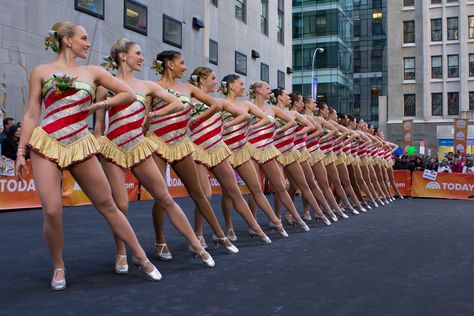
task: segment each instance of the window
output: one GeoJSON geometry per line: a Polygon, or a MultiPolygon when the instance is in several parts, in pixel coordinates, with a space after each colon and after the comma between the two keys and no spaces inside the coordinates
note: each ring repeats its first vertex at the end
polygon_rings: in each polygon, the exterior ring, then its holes
{"type": "Polygon", "coordinates": [[[431,77],[434,78],[442,78],[443,74],[442,61],[442,56],[432,56],[431,59],[431,77]]]}
{"type": "Polygon", "coordinates": [[[403,24],[403,33],[404,31],[403,39],[403,43],[415,43],[415,21],[404,21],[403,24]]]}
{"type": "Polygon", "coordinates": [[[246,76],[247,74],[247,57],[246,55],[239,52],[235,51],[235,72],[246,76]]]}
{"type": "Polygon", "coordinates": [[[455,78],[459,77],[459,55],[448,55],[448,78],[455,78]]]}
{"type": "Polygon", "coordinates": [[[383,24],[383,14],[382,9],[373,9],[372,18],[372,34],[375,35],[382,35],[386,33],[384,33],[383,24]]]}
{"type": "Polygon", "coordinates": [[[218,63],[218,44],[216,41],[209,39],[209,62],[214,64],[217,65],[218,63]]]}
{"type": "Polygon", "coordinates": [[[83,12],[101,19],[104,19],[104,0],[75,0],[75,10],[83,12]]]}
{"type": "Polygon", "coordinates": [[[211,4],[215,6],[216,7],[218,7],[218,0],[210,0],[211,4]]]}
{"type": "Polygon", "coordinates": [[[278,29],[277,36],[278,42],[283,45],[284,45],[284,0],[278,0],[278,20],[277,31],[278,29]]]}
{"type": "Polygon", "coordinates": [[[432,42],[437,41],[442,41],[442,19],[431,19],[431,40],[432,42]]]}
{"type": "Polygon", "coordinates": [[[285,73],[282,71],[278,70],[277,73],[277,87],[281,89],[285,89],[285,73]]]}
{"type": "Polygon", "coordinates": [[[469,77],[474,77],[474,54],[469,54],[469,77]]]}
{"type": "Polygon", "coordinates": [[[415,80],[415,59],[414,57],[410,57],[408,58],[404,58],[404,80],[415,80]]]}
{"type": "Polygon", "coordinates": [[[406,7],[414,7],[414,0],[403,0],[403,6],[406,7]]]}
{"type": "Polygon", "coordinates": [[[163,42],[170,44],[179,48],[182,48],[182,24],[181,22],[166,15],[163,15],[163,42]]]}
{"type": "Polygon", "coordinates": [[[433,93],[431,94],[432,112],[432,116],[442,116],[443,109],[442,102],[443,97],[442,93],[433,93]]]}
{"type": "Polygon", "coordinates": [[[474,37],[474,16],[469,16],[468,19],[468,35],[469,39],[473,39],[474,37]]]}
{"type": "Polygon", "coordinates": [[[438,4],[442,4],[442,0],[431,0],[431,4],[433,5],[438,4]]]}
{"type": "Polygon", "coordinates": [[[354,18],[353,22],[354,28],[354,37],[360,37],[361,35],[361,20],[359,19],[354,18]]]}
{"type": "Polygon", "coordinates": [[[134,1],[130,0],[124,0],[124,27],[142,34],[147,35],[147,7],[144,5],[134,1]]]}
{"type": "Polygon", "coordinates": [[[457,92],[449,92],[448,95],[448,115],[459,115],[459,93],[457,92]]]}
{"type": "Polygon", "coordinates": [[[261,15],[260,17],[261,33],[267,35],[268,37],[268,0],[261,0],[261,15]]]}
{"type": "Polygon", "coordinates": [[[269,83],[269,66],[267,64],[261,63],[260,71],[261,73],[260,78],[261,80],[266,82],[269,83]]]}
{"type": "Polygon", "coordinates": [[[235,17],[245,23],[246,23],[246,0],[234,0],[235,2],[235,17]]]}
{"type": "Polygon", "coordinates": [[[451,3],[458,2],[458,0],[447,0],[447,3],[451,3]]]}
{"type": "Polygon", "coordinates": [[[470,111],[474,111],[474,92],[470,91],[472,92],[469,92],[469,109],[470,111]]]}
{"type": "Polygon", "coordinates": [[[447,28],[448,26],[447,32],[448,40],[458,40],[458,18],[456,17],[449,17],[451,18],[447,18],[447,28]]]}
{"type": "Polygon", "coordinates": [[[405,94],[404,97],[404,116],[416,116],[416,95],[414,94],[405,94]]]}

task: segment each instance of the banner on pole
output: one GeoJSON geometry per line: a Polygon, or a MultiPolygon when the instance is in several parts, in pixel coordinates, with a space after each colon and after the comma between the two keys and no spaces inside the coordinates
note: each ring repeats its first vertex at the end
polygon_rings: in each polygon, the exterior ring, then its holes
{"type": "Polygon", "coordinates": [[[454,151],[459,154],[465,154],[466,152],[467,143],[468,127],[468,119],[462,118],[455,118],[454,121],[454,151]]]}
{"type": "Polygon", "coordinates": [[[403,134],[404,144],[403,149],[405,154],[407,151],[407,147],[413,145],[413,119],[404,119],[402,123],[403,125],[403,134]]]}

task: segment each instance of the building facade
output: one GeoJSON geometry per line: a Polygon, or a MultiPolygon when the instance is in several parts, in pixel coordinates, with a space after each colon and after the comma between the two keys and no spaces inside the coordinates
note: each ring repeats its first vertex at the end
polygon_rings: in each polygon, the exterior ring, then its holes
{"type": "Polygon", "coordinates": [[[354,26],[353,58],[354,62],[354,101],[352,113],[356,116],[362,118],[375,126],[379,126],[379,107],[384,105],[379,100],[384,100],[387,95],[387,82],[388,78],[387,65],[387,0],[354,0],[353,22],[354,26]]]}
{"type": "MultiPolygon", "coordinates": [[[[414,118],[414,142],[424,141],[428,151],[435,153],[445,140],[452,137],[453,118],[474,109],[474,0],[398,0],[396,1],[387,1],[388,21],[388,66],[389,70],[388,85],[387,116],[387,137],[400,143],[403,141],[401,121],[405,118],[414,118]]],[[[470,138],[474,138],[474,131],[471,126],[469,133],[470,138]]]]}
{"type": "Polygon", "coordinates": [[[312,74],[313,54],[318,47],[325,50],[315,55],[314,69],[318,82],[317,93],[319,101],[327,101],[329,105],[334,107],[339,111],[348,113],[352,108],[353,100],[353,52],[352,48],[353,32],[352,14],[353,0],[293,0],[293,90],[298,91],[305,95],[311,95],[312,83],[311,72],[312,74]]]}
{"type": "Polygon", "coordinates": [[[269,82],[272,87],[291,87],[291,75],[287,68],[291,69],[292,53],[291,31],[292,4],[291,0],[179,0],[167,1],[145,0],[73,0],[69,1],[53,0],[5,0],[0,2],[0,32],[2,40],[0,44],[0,72],[2,103],[2,113],[20,120],[28,97],[28,77],[34,65],[50,62],[55,58],[55,54],[44,49],[43,40],[54,22],[66,20],[83,25],[87,30],[91,44],[91,50],[87,60],[79,61],[85,64],[99,65],[115,40],[123,36],[140,44],[145,57],[145,63],[142,71],[137,77],[154,80],[159,79],[150,68],[152,61],[160,50],[173,49],[183,53],[188,70],[183,80],[187,80],[193,69],[198,66],[207,66],[215,70],[218,80],[230,73],[240,73],[247,86],[253,81],[262,79],[269,82]]]}

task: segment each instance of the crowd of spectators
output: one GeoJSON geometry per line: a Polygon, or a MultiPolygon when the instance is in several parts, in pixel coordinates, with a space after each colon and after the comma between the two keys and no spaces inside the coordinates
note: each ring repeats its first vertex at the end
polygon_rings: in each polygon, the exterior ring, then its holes
{"type": "Polygon", "coordinates": [[[474,173],[474,165],[473,161],[474,155],[465,154],[463,155],[459,155],[449,152],[440,162],[436,156],[416,155],[411,155],[409,158],[406,154],[399,157],[395,157],[395,164],[394,169],[399,170],[408,170],[412,171],[419,170],[421,171],[428,170],[436,171],[442,173],[474,173]]]}
{"type": "Polygon", "coordinates": [[[0,145],[1,145],[0,149],[1,157],[8,158],[12,160],[16,160],[16,156],[19,142],[21,134],[21,123],[17,123],[14,118],[8,117],[3,120],[3,124],[1,128],[0,137],[0,145]]]}

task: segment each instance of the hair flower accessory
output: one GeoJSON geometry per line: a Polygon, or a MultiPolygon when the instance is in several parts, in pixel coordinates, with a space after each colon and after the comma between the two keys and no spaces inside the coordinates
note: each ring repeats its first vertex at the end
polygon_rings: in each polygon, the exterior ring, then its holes
{"type": "Polygon", "coordinates": [[[248,95],[251,100],[256,98],[256,93],[255,88],[253,84],[251,84],[249,88],[249,90],[248,95]]]}
{"type": "Polygon", "coordinates": [[[163,62],[157,59],[155,59],[152,64],[151,69],[155,71],[158,74],[163,74],[164,72],[163,62]]]}
{"type": "Polygon", "coordinates": [[[59,36],[57,32],[53,30],[49,30],[48,32],[48,36],[46,36],[44,40],[45,50],[48,50],[49,48],[54,52],[58,52],[59,50],[59,36]]]}
{"type": "Polygon", "coordinates": [[[53,74],[53,80],[55,89],[54,93],[58,95],[63,93],[63,92],[68,90],[75,89],[74,82],[77,78],[71,77],[63,73],[55,73],[57,74],[53,74]]]}
{"type": "Polygon", "coordinates": [[[269,99],[268,99],[271,104],[275,105],[277,104],[277,100],[274,94],[275,93],[271,93],[269,97],[269,99]]]}
{"type": "Polygon", "coordinates": [[[276,119],[279,126],[280,127],[282,127],[286,125],[287,123],[287,122],[280,118],[278,118],[276,119]]]}
{"type": "Polygon", "coordinates": [[[108,70],[113,70],[118,68],[118,66],[116,62],[112,59],[112,57],[107,55],[103,58],[103,62],[100,65],[108,70]]]}
{"type": "Polygon", "coordinates": [[[192,109],[191,116],[193,117],[198,115],[203,112],[207,109],[205,105],[203,103],[199,102],[192,104],[192,109]]]}
{"type": "Polygon", "coordinates": [[[221,81],[220,86],[218,90],[224,95],[227,95],[228,93],[228,83],[225,81],[221,81]]]}
{"type": "Polygon", "coordinates": [[[191,75],[191,80],[195,82],[196,83],[198,83],[198,76],[196,75],[191,75]]]}

